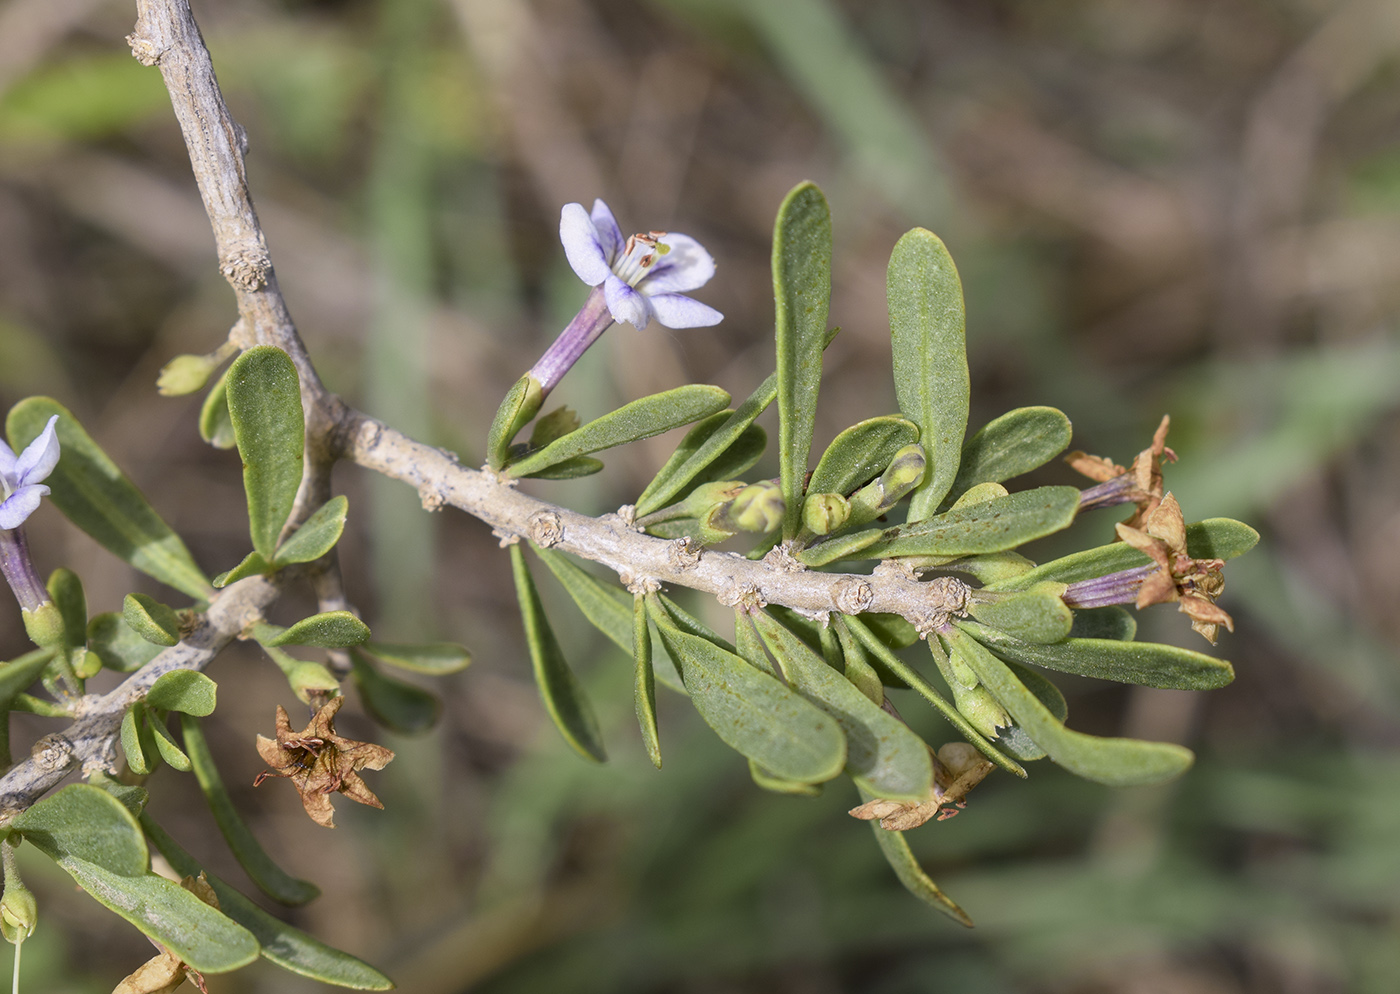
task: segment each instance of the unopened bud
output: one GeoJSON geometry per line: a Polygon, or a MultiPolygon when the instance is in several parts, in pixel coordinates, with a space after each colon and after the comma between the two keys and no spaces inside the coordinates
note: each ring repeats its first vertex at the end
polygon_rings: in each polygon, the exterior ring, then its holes
{"type": "Polygon", "coordinates": [[[964,687],[956,681],[950,681],[958,711],[979,731],[991,740],[999,737],[999,729],[1012,724],[1011,718],[1003,707],[990,693],[985,686],[980,685],[970,688],[964,687]]]}
{"type": "Polygon", "coordinates": [[[729,509],[728,518],[742,531],[761,533],[771,532],[781,524],[785,511],[785,504],[779,486],[771,481],[764,480],[751,484],[734,497],[729,509]]]}
{"type": "Polygon", "coordinates": [[[32,934],[37,924],[37,903],[31,891],[16,881],[12,881],[6,885],[3,896],[0,900],[0,932],[6,940],[13,944],[21,943],[32,934]]]}
{"type": "Polygon", "coordinates": [[[912,443],[897,451],[891,462],[879,479],[883,492],[880,504],[882,510],[887,510],[918,486],[923,480],[926,471],[927,461],[924,448],[919,443],[912,443]]]}
{"type": "Polygon", "coordinates": [[[168,362],[161,370],[157,379],[157,390],[163,396],[181,396],[196,392],[205,386],[211,376],[222,360],[217,354],[211,355],[198,355],[186,354],[177,356],[168,362]]]}
{"type": "Polygon", "coordinates": [[[102,669],[102,660],[96,653],[88,651],[85,647],[78,647],[70,651],[69,659],[76,678],[84,680],[89,679],[97,674],[102,669]]]}
{"type": "Polygon", "coordinates": [[[851,507],[849,501],[839,494],[831,493],[808,494],[803,506],[803,526],[815,535],[826,535],[843,527],[851,515],[851,507]]]}

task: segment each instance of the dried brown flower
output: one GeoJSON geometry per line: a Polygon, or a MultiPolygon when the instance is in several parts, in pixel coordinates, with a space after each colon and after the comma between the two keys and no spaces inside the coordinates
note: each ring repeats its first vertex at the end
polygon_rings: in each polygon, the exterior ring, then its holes
{"type": "Polygon", "coordinates": [[[383,805],[358,774],[361,769],[381,770],[395,757],[392,751],[380,745],[343,738],[335,733],[333,719],[344,702],[344,697],[336,697],[320,708],[303,732],[293,733],[287,712],[279,705],[277,709],[275,740],[259,735],[256,749],[272,769],[262,772],[254,781],[255,787],[270,777],[290,778],[300,795],[308,816],[321,826],[334,827],[331,794],[338,792],[357,802],[382,809],[383,805]]]}
{"type": "Polygon", "coordinates": [[[965,807],[965,796],[995,767],[980,755],[973,746],[962,742],[952,742],[940,747],[935,758],[935,783],[932,797],[922,802],[906,802],[876,798],[850,810],[850,816],[863,820],[879,820],[881,827],[889,831],[905,831],[922,825],[931,819],[944,820],[952,817],[965,807]]]}
{"type": "Polygon", "coordinates": [[[1144,580],[1137,601],[1138,609],[1154,604],[1180,601],[1179,610],[1192,618],[1192,628],[1214,645],[1221,624],[1233,633],[1233,619],[1213,602],[1223,590],[1222,559],[1192,559],[1187,551],[1185,523],[1178,503],[1169,492],[1147,519],[1142,531],[1123,523],[1116,526],[1120,538],[1151,558],[1158,568],[1144,580]]]}
{"type": "Polygon", "coordinates": [[[1153,437],[1152,444],[1134,458],[1131,468],[1126,468],[1102,457],[1089,455],[1077,450],[1065,457],[1065,461],[1076,471],[1105,486],[1095,487],[1085,492],[1083,508],[1131,502],[1138,506],[1134,514],[1125,524],[1138,529],[1163,500],[1163,480],[1161,465],[1163,461],[1176,462],[1176,453],[1164,443],[1170,424],[1170,416],[1164,416],[1153,437]]]}

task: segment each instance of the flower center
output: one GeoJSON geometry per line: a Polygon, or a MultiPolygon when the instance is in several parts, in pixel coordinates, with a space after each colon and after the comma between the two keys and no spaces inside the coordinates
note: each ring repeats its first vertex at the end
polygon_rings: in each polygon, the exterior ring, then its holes
{"type": "Polygon", "coordinates": [[[659,240],[665,237],[666,232],[653,231],[648,233],[638,233],[629,237],[620,256],[613,262],[611,268],[616,275],[630,286],[634,287],[646,277],[659,256],[665,255],[670,251],[670,247],[659,240]]]}

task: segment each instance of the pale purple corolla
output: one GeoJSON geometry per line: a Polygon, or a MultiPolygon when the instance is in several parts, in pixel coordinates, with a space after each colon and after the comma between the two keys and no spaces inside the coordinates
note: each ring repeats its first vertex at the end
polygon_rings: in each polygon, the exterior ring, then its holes
{"type": "Polygon", "coordinates": [[[0,440],[0,486],[3,490],[3,500],[0,504],[0,529],[14,529],[24,522],[38,507],[41,497],[50,494],[50,488],[41,484],[52,472],[59,460],[61,448],[54,428],[59,416],[55,415],[50,418],[45,430],[17,456],[9,446],[0,440]]]}
{"type": "Polygon", "coordinates": [[[565,205],[561,212],[560,238],[572,269],[592,290],[582,309],[529,372],[547,394],[594,341],[614,322],[628,322],[641,330],[653,320],[670,329],[714,326],[723,318],[722,313],[685,295],[707,283],[715,273],[714,259],[696,240],[684,234],[652,231],[624,238],[612,212],[602,200],[595,200],[591,215],[578,202],[565,205]]]}
{"type": "Polygon", "coordinates": [[[58,418],[51,417],[44,431],[17,456],[4,442],[0,441],[0,541],[0,571],[12,589],[22,609],[26,626],[32,636],[39,632],[48,633],[51,619],[43,618],[44,625],[36,625],[42,615],[51,614],[53,609],[46,590],[33,565],[21,525],[37,508],[42,497],[50,493],[50,488],[40,483],[51,474],[59,461],[60,448],[54,426],[58,418]]]}

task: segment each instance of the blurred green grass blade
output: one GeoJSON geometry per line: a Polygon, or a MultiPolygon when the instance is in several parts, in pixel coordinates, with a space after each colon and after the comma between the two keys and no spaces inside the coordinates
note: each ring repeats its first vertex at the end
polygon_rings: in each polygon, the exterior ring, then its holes
{"type": "Polygon", "coordinates": [[[16,404],[7,417],[6,428],[11,446],[18,453],[42,432],[51,415],[59,415],[56,429],[62,456],[52,475],[45,482],[52,489],[51,499],[64,515],[103,546],[139,570],[199,601],[210,596],[211,587],[179,537],[170,529],[131,482],[103,452],[66,408],[49,398],[33,396],[16,404]]]}
{"type": "Polygon", "coordinates": [[[691,700],[704,720],[726,744],[782,779],[811,783],[827,781],[842,772],[846,758],[846,739],[836,721],[773,678],[707,639],[680,630],[656,597],[647,597],[648,609],[669,652],[680,662],[691,700]]]}
{"type": "Polygon", "coordinates": [[[8,86],[0,103],[0,140],[12,148],[31,143],[46,146],[56,140],[80,142],[112,137],[170,110],[169,97],[159,79],[124,53],[101,53],[76,56],[45,64],[8,86]]]}
{"type": "Polygon", "coordinates": [[[343,495],[338,495],[319,508],[275,550],[275,561],[278,565],[309,562],[319,558],[329,552],[339,540],[344,530],[348,508],[348,498],[343,495]]]}
{"type": "MultiPolygon", "coordinates": [[[[360,990],[387,990],[395,986],[388,977],[357,958],[327,945],[264,911],[242,894],[213,874],[206,875],[218,898],[223,912],[251,932],[260,944],[263,957],[291,972],[337,986],[360,990]]],[[[140,823],[149,839],[175,870],[183,876],[197,876],[204,868],[144,813],[140,823]]]]}
{"type": "Polygon", "coordinates": [[[1059,409],[1038,406],[1015,409],[993,420],[973,434],[963,446],[959,470],[948,494],[955,498],[973,486],[987,482],[1004,482],[1042,466],[1064,450],[1070,442],[1073,429],[1069,420],[1059,409]]]}
{"type": "Polygon", "coordinates": [[[801,520],[801,506],[815,422],[831,288],[832,233],[830,212],[825,197],[813,183],[803,182],[788,193],[779,209],[773,233],[772,264],[775,306],[780,479],[785,508],[782,532],[784,539],[795,535],[801,520]]]}
{"type": "Polygon", "coordinates": [[[634,598],[633,623],[634,690],[634,704],[644,744],[651,762],[658,769],[663,768],[655,706],[655,677],[652,668],[652,639],[644,597],[637,594],[634,598]]]}
{"type": "MultiPolygon", "coordinates": [[[[601,582],[580,567],[565,555],[554,550],[532,546],[533,550],[552,572],[590,623],[617,646],[627,652],[633,652],[633,629],[632,596],[619,587],[601,582]]],[[[679,671],[659,639],[659,635],[652,634],[652,667],[654,675],[670,688],[682,694],[686,693],[679,671]]]]}
{"type": "Polygon", "coordinates": [[[222,780],[197,718],[184,713],[181,717],[182,738],[197,781],[216,824],[233,854],[250,878],[264,893],[281,903],[294,906],[304,904],[320,894],[320,889],[310,882],[293,877],[276,864],[263,848],[238,812],[222,780]]]}
{"type": "MultiPolygon", "coordinates": [[[[1040,582],[1051,581],[1069,584],[1147,565],[1152,562],[1149,557],[1123,541],[1082,551],[1051,561],[1012,578],[986,584],[989,590],[1016,590],[1028,588],[1040,582]]],[[[1259,540],[1259,532],[1244,523],[1227,518],[1212,518],[1186,525],[1187,553],[1194,558],[1233,559],[1252,549],[1259,540]]]]}
{"type": "Polygon", "coordinates": [[[892,340],[894,379],[899,406],[904,415],[919,426],[929,463],[926,477],[910,501],[909,521],[917,521],[932,515],[949,491],[957,475],[968,417],[970,385],[966,353],[963,293],[957,269],[941,238],[924,228],[913,228],[898,240],[887,268],[887,300],[892,340]]]}
{"type": "Polygon", "coordinates": [[[885,471],[899,449],[918,440],[919,432],[917,425],[899,416],[881,416],[857,423],[838,434],[823,454],[807,485],[809,493],[836,493],[845,496],[885,471]]]}
{"type": "MultiPolygon", "coordinates": [[[[894,871],[901,884],[916,897],[967,927],[973,927],[973,922],[966,912],[945,895],[919,864],[913,854],[903,833],[885,830],[876,819],[870,823],[883,856],[894,871]]],[[[874,800],[877,796],[862,788],[861,793],[862,801],[874,800]]]]}
{"type": "Polygon", "coordinates": [[[595,713],[582,688],[563,656],[562,650],[546,617],[543,606],[525,561],[523,548],[517,543],[510,546],[511,565],[521,611],[521,616],[538,688],[547,711],[563,737],[581,756],[604,763],[606,755],[595,713]]]}
{"type": "Polygon", "coordinates": [[[243,466],[243,479],[248,506],[252,547],[269,562],[273,561],[278,537],[292,510],[302,477],[305,439],[304,417],[296,368],[286,353],[272,346],[253,346],[237,358],[230,368],[226,388],[230,416],[243,466]]]}
{"type": "Polygon", "coordinates": [[[1013,660],[1077,675],[1166,689],[1197,690],[1217,689],[1232,682],[1235,673],[1229,662],[1192,650],[1162,644],[1121,641],[1113,639],[1071,638],[1048,645],[1037,645],[985,626],[959,621],[957,625],[978,641],[1013,660]]]}
{"type": "Polygon", "coordinates": [[[940,515],[886,530],[885,537],[863,550],[863,558],[885,558],[914,555],[961,555],[990,553],[1010,549],[1065,528],[1074,521],[1079,505],[1079,491],[1072,487],[1042,487],[952,509],[940,515]]]}
{"type": "Polygon", "coordinates": [[[543,448],[507,465],[506,470],[511,476],[529,476],[576,458],[660,434],[710,416],[726,407],[730,399],[728,393],[715,386],[691,384],[638,399],[602,416],[559,438],[543,448]]]}
{"type": "Polygon", "coordinates": [[[403,735],[419,735],[429,730],[436,724],[442,709],[442,702],[438,697],[427,690],[382,674],[359,650],[351,649],[352,675],[366,709],[377,722],[390,730],[403,735]]]}
{"type": "Polygon", "coordinates": [[[763,611],[750,617],[793,689],[837,720],[846,734],[847,749],[846,771],[858,785],[888,800],[927,801],[933,790],[933,769],[927,745],[909,727],[872,702],[865,694],[817,655],[795,635],[763,611]]]}
{"type": "Polygon", "coordinates": [[[924,126],[882,78],[878,62],[860,46],[858,33],[846,22],[832,0],[724,0],[753,24],[776,58],[831,131],[838,135],[872,189],[897,211],[926,216],[945,210],[947,195],[941,169],[927,141],[924,126]]]}
{"type": "Polygon", "coordinates": [[[1193,753],[1179,745],[1122,738],[1103,738],[1072,731],[1056,720],[1054,716],[1005,664],[965,631],[955,628],[944,636],[958,648],[964,661],[973,668],[981,682],[1007,710],[1018,726],[1059,765],[1081,777],[1112,786],[1151,785],[1171,780],[1185,771],[1194,760],[1193,753]]]}
{"type": "Polygon", "coordinates": [[[846,626],[854,637],[888,670],[928,701],[970,743],[995,764],[1023,779],[1027,777],[1027,773],[1019,763],[1004,754],[983,735],[915,669],[899,657],[880,640],[871,629],[858,618],[838,615],[833,623],[846,626]]]}

